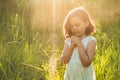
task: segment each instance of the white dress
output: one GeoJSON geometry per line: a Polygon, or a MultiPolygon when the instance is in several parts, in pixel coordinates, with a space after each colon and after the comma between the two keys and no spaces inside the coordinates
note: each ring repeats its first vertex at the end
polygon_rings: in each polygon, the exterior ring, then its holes
{"type": "MultiPolygon", "coordinates": [[[[71,58],[68,64],[66,64],[66,70],[64,76],[64,80],[96,80],[95,72],[92,63],[90,66],[86,67],[83,66],[81,61],[79,57],[78,48],[76,47],[73,51],[71,58]]],[[[83,39],[82,40],[83,45],[86,50],[87,45],[91,40],[95,40],[96,42],[96,39],[95,38],[91,36],[88,36],[83,39]]],[[[70,38],[69,38],[65,40],[65,44],[69,46],[71,45],[71,41],[70,38]]]]}

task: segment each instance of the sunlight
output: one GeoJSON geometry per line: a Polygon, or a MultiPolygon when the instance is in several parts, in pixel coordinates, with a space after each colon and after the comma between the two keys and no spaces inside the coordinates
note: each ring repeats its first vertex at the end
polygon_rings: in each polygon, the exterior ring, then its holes
{"type": "Polygon", "coordinates": [[[51,35],[50,33],[50,43],[52,48],[50,53],[48,54],[50,54],[49,59],[49,75],[50,79],[55,80],[56,80],[55,74],[56,72],[56,64],[57,60],[56,55],[56,38],[57,36],[55,32],[56,26],[56,0],[52,0],[52,2],[49,0],[44,1],[36,0],[34,1],[32,1],[30,6],[31,8],[32,14],[31,12],[32,17],[31,20],[33,27],[33,29],[38,30],[41,32],[45,33],[45,31],[48,32],[46,31],[50,31],[51,35]],[[48,30],[49,29],[51,30],[48,30]]]}
{"type": "Polygon", "coordinates": [[[53,26],[51,38],[51,42],[52,48],[51,55],[49,61],[49,73],[50,79],[55,80],[56,80],[56,75],[55,77],[56,73],[55,75],[56,71],[56,61],[57,61],[55,53],[56,49],[56,39],[55,41],[56,36],[55,32],[56,22],[56,0],[53,0],[53,4],[52,2],[53,8],[52,6],[53,12],[52,10],[53,16],[52,14],[53,20],[53,26]]]}
{"type": "Polygon", "coordinates": [[[55,33],[56,20],[56,0],[53,0],[53,32],[55,33]]]}
{"type": "Polygon", "coordinates": [[[30,2],[29,5],[30,9],[29,7],[30,10],[31,22],[34,28],[34,29],[39,30],[42,32],[44,32],[51,28],[51,26],[53,23],[53,18],[52,14],[53,16],[52,7],[52,2],[50,0],[42,1],[38,0],[34,0],[30,2]]]}
{"type": "MultiPolygon", "coordinates": [[[[0,80],[55,80],[64,80],[65,70],[68,74],[70,73],[71,75],[71,70],[66,69],[67,66],[72,67],[68,65],[61,64],[60,60],[60,56],[64,50],[64,45],[66,41],[64,36],[63,25],[64,20],[70,10],[74,9],[74,8],[82,6],[87,9],[95,23],[95,25],[97,29],[96,33],[92,35],[90,35],[91,39],[96,39],[98,49],[97,49],[93,60],[93,64],[95,71],[96,79],[99,80],[120,80],[120,35],[120,10],[119,8],[120,4],[120,0],[66,0],[0,0],[0,80]]],[[[80,75],[89,77],[90,76],[86,75],[87,66],[85,69],[85,75],[82,67],[83,67],[82,63],[78,64],[76,61],[76,65],[71,66],[77,69],[78,65],[81,67],[81,71],[83,71],[83,74],[80,75]]],[[[75,74],[69,77],[74,77],[74,75],[78,75],[75,71],[75,74]]],[[[88,70],[92,73],[91,71],[94,69],[90,69],[88,70]]]]}

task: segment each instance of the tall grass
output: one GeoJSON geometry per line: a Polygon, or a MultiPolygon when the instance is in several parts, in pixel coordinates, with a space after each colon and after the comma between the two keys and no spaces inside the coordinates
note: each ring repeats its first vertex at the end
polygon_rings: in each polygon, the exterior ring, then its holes
{"type": "MultiPolygon", "coordinates": [[[[64,37],[62,31],[62,22],[65,15],[59,15],[67,12],[69,8],[73,7],[74,6],[78,6],[78,4],[76,4],[72,5],[72,2],[63,4],[62,2],[58,5],[64,5],[60,8],[59,9],[57,4],[57,9],[61,10],[63,12],[59,13],[56,13],[57,16],[59,16],[57,20],[56,18],[55,32],[53,32],[53,24],[51,18],[52,20],[51,14],[53,13],[46,14],[44,14],[48,16],[44,16],[40,15],[40,19],[37,20],[41,20],[39,24],[35,24],[31,22],[33,17],[32,14],[34,14],[29,6],[26,6],[26,1],[22,0],[22,2],[17,0],[13,1],[14,0],[5,0],[6,2],[10,2],[5,6],[1,3],[3,2],[5,5],[5,2],[1,0],[0,11],[0,63],[0,80],[63,80],[64,73],[65,69],[65,65],[61,65],[59,61],[59,56],[61,55],[63,48],[64,41],[64,37]],[[66,5],[66,9],[63,9],[65,6],[66,5]],[[15,7],[15,9],[12,8],[15,7]]],[[[120,60],[120,39],[119,35],[120,33],[119,29],[120,23],[117,19],[111,22],[105,22],[102,20],[95,20],[96,25],[98,29],[97,32],[92,36],[96,37],[97,41],[97,46],[98,46],[93,64],[95,69],[97,80],[119,80],[120,78],[120,64],[119,66],[120,60]]],[[[41,11],[44,11],[45,0],[44,2],[43,0],[40,6],[39,4],[41,11]]],[[[49,7],[51,8],[51,7],[50,3],[49,5],[45,7],[46,11],[47,12],[42,12],[41,14],[48,12],[50,12],[49,7]]],[[[49,0],[46,0],[47,4],[49,3],[49,0]]]]}

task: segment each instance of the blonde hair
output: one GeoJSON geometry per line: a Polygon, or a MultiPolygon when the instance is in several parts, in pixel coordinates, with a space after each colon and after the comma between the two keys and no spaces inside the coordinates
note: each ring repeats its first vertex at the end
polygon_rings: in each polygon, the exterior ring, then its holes
{"type": "Polygon", "coordinates": [[[71,17],[76,16],[81,16],[79,17],[83,19],[82,20],[86,21],[87,19],[89,22],[89,24],[85,31],[86,36],[87,35],[91,35],[90,34],[95,31],[95,26],[92,19],[91,18],[87,10],[82,7],[77,7],[79,8],[76,8],[70,11],[65,18],[64,23],[63,21],[63,26],[64,34],[65,38],[71,37],[72,35],[71,29],[70,29],[72,25],[71,25],[70,21],[71,17]]]}

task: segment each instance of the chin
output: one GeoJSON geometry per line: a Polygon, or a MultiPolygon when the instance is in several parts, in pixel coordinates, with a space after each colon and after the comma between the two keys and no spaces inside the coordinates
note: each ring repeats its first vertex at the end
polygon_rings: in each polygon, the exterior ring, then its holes
{"type": "Polygon", "coordinates": [[[81,37],[81,35],[76,35],[77,37],[81,37]]]}

